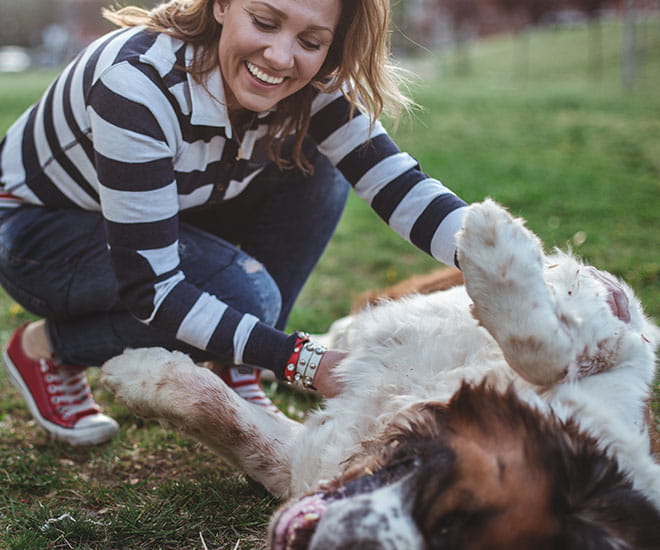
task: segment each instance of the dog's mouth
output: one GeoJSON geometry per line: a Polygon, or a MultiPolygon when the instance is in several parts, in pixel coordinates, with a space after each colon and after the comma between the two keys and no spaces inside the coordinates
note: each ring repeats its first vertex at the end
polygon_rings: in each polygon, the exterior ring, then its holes
{"type": "Polygon", "coordinates": [[[303,550],[307,549],[320,519],[327,507],[328,503],[321,494],[317,493],[303,498],[295,502],[285,509],[277,517],[272,532],[271,546],[272,550],[303,550]]]}
{"type": "Polygon", "coordinates": [[[370,473],[334,489],[309,495],[291,503],[279,513],[275,520],[272,530],[271,545],[271,550],[307,550],[318,525],[329,505],[337,501],[347,499],[356,495],[371,492],[391,481],[385,479],[384,472],[377,472],[374,474],[370,473]]]}
{"type": "Polygon", "coordinates": [[[308,550],[317,527],[328,507],[335,502],[375,491],[382,487],[388,486],[408,478],[410,474],[419,468],[419,459],[413,458],[395,461],[374,473],[367,471],[365,475],[352,480],[345,484],[338,482],[331,483],[325,491],[315,493],[292,502],[279,512],[271,527],[271,550],[308,550]]]}

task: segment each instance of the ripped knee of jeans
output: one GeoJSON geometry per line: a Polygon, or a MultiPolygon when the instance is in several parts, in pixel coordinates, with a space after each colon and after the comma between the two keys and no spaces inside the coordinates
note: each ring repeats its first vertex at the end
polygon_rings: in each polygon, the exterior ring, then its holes
{"type": "Polygon", "coordinates": [[[252,283],[253,296],[251,297],[254,302],[252,307],[253,313],[261,320],[269,325],[274,326],[278,321],[282,305],[282,300],[280,290],[278,286],[262,264],[257,260],[251,257],[243,259],[240,263],[241,267],[249,277],[252,283]]]}
{"type": "Polygon", "coordinates": [[[247,258],[241,262],[241,265],[247,274],[251,274],[264,270],[264,266],[260,262],[253,258],[247,258]]]}

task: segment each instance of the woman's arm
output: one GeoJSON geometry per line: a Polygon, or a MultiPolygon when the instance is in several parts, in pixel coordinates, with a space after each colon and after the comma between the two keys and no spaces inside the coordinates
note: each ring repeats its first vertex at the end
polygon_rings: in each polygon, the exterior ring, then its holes
{"type": "Polygon", "coordinates": [[[423,173],[415,159],[398,148],[380,123],[376,122],[372,124],[368,117],[358,111],[350,119],[350,105],[340,92],[333,94],[319,94],[314,103],[310,132],[322,151],[339,169],[349,181],[359,196],[365,199],[382,219],[404,238],[425,252],[448,265],[455,265],[455,234],[460,229],[466,203],[438,181],[423,173]]]}

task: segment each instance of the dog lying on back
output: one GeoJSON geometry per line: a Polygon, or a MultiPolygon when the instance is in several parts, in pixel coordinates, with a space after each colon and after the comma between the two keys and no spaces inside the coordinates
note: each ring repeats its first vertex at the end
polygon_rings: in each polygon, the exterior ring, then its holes
{"type": "Polygon", "coordinates": [[[351,352],[336,369],[344,389],[301,424],[243,401],[209,370],[198,366],[181,353],[155,349],[131,350],[105,364],[104,377],[119,399],[138,415],[166,420],[200,440],[286,502],[271,521],[270,544],[276,550],[378,549],[660,549],[660,468],[650,453],[645,411],[655,370],[655,351],[660,332],[644,315],[639,303],[628,286],[560,251],[545,257],[539,239],[497,204],[488,201],[470,206],[457,246],[466,286],[379,304],[336,323],[327,336],[328,344],[351,352]]]}

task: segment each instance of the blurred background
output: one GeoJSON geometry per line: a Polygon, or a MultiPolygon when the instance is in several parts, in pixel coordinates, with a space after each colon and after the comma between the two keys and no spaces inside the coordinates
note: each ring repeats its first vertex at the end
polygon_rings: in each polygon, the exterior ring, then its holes
{"type": "MultiPolygon", "coordinates": [[[[393,43],[396,56],[406,59],[428,52],[452,52],[455,56],[454,70],[460,73],[471,72],[470,45],[481,38],[504,33],[512,33],[519,37],[520,70],[525,71],[526,33],[533,29],[543,28],[588,27],[590,34],[590,70],[595,77],[602,69],[602,26],[604,22],[615,20],[625,21],[621,52],[624,85],[631,86],[636,76],[635,69],[645,49],[648,38],[647,26],[642,23],[660,10],[660,0],[401,0],[393,2],[395,25],[393,43]]],[[[0,72],[18,72],[37,67],[57,67],[69,60],[83,47],[96,37],[111,29],[111,25],[100,16],[101,9],[109,4],[109,0],[0,0],[0,72]]],[[[130,3],[148,8],[156,4],[155,0],[140,0],[130,3]]]]}

